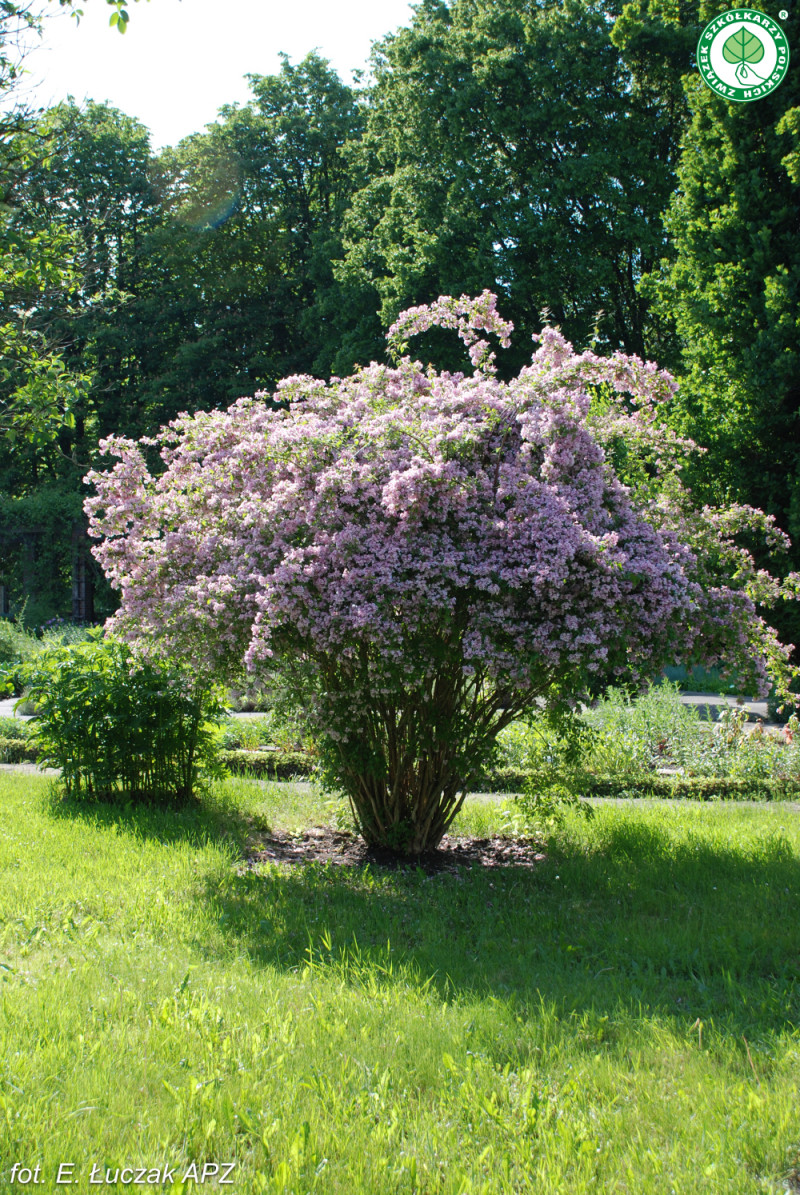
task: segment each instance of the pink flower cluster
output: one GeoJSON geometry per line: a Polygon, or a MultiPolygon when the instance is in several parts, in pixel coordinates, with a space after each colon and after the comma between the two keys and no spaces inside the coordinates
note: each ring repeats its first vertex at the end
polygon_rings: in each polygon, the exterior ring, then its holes
{"type": "Polygon", "coordinates": [[[390,349],[398,353],[405,347],[403,337],[421,333],[434,326],[454,329],[468,349],[470,358],[477,373],[495,374],[495,354],[490,351],[489,342],[478,339],[477,330],[496,333],[503,347],[509,347],[513,324],[502,319],[497,311],[495,295],[486,289],[478,299],[463,295],[458,299],[448,296],[440,296],[433,304],[410,308],[401,313],[386,335],[390,349]]]}
{"type": "Polygon", "coordinates": [[[271,410],[257,397],[241,399],[227,410],[181,416],[157,437],[162,471],[150,473],[141,445],[116,437],[104,445],[119,461],[109,472],[91,474],[98,495],[87,501],[96,556],[123,600],[113,626],[126,637],[151,640],[209,674],[233,676],[245,665],[256,674],[290,662],[327,693],[320,725],[331,737],[347,738],[369,708],[430,686],[452,674],[532,698],[554,683],[580,694],[593,675],[601,680],[646,676],[670,659],[751,652],[757,620],[751,598],[703,573],[697,552],[682,540],[657,500],[641,500],[614,475],[596,427],[613,436],[627,420],[632,437],[647,435],[656,408],[675,388],[669,376],[633,357],[580,355],[553,329],[545,329],[531,364],[507,385],[496,380],[486,346],[473,335],[474,328],[498,332],[506,344],[510,327],[496,313],[494,295],[473,300],[446,298],[403,314],[389,334],[394,341],[437,323],[454,328],[476,351],[474,376],[438,374],[403,356],[393,368],[373,363],[345,380],[297,376],[280,383],[276,397],[289,402],[288,410],[271,410]],[[593,414],[598,393],[606,395],[603,417],[593,414]]]}

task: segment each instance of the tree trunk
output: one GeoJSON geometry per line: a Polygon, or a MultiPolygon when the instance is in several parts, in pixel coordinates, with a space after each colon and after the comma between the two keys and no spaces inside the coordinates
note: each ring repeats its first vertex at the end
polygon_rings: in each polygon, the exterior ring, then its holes
{"type": "Polygon", "coordinates": [[[434,756],[421,759],[408,769],[405,775],[390,776],[385,780],[370,776],[354,776],[348,794],[361,833],[368,845],[412,856],[435,850],[463,803],[467,788],[461,777],[450,774],[440,766],[441,761],[434,756]]]}

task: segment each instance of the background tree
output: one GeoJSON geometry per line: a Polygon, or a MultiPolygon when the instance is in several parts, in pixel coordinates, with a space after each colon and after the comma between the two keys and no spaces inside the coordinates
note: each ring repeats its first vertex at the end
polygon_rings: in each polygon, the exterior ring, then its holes
{"type": "Polygon", "coordinates": [[[158,341],[166,346],[164,392],[171,388],[182,407],[216,406],[275,383],[279,377],[292,372],[330,373],[348,319],[344,287],[333,278],[332,259],[341,253],[340,228],[354,185],[348,145],[360,135],[362,119],[356,96],[318,55],[312,54],[294,67],[285,56],[276,76],[250,76],[253,98],[249,105],[223,109],[218,123],[161,155],[158,162],[163,210],[162,229],[152,243],[153,265],[161,277],[157,291],[166,298],[171,328],[163,328],[158,341]]]}
{"type": "Polygon", "coordinates": [[[38,329],[47,328],[61,347],[64,375],[91,372],[91,384],[78,394],[73,385],[70,423],[56,417],[48,442],[0,449],[3,518],[28,534],[6,553],[6,583],[19,603],[27,589],[31,617],[41,617],[52,598],[51,575],[63,585],[61,604],[45,614],[68,614],[71,538],[62,525],[61,511],[80,512],[81,477],[96,457],[98,439],[113,432],[139,436],[182,412],[227,405],[241,395],[274,384],[283,373],[329,370],[347,318],[342,286],[333,279],[331,259],[342,248],[337,234],[352,186],[345,148],[361,127],[356,99],[321,58],[313,55],[295,68],[285,58],[279,76],[253,78],[254,105],[226,110],[221,122],[153,160],[146,128],[107,105],[63,103],[42,116],[35,129],[50,149],[18,182],[15,227],[26,246],[34,245],[43,228],[53,228],[70,248],[74,294],[40,294],[29,315],[38,329]],[[39,568],[30,565],[32,536],[62,544],[59,565],[39,550],[39,568]],[[34,594],[29,591],[33,574],[41,574],[34,594]],[[42,505],[43,486],[54,498],[42,505]]]}
{"type": "MultiPolygon", "coordinates": [[[[20,495],[9,474],[16,471],[15,457],[33,462],[26,480],[30,487],[40,483],[37,452],[53,443],[59,434],[74,424],[74,412],[90,380],[83,368],[72,372],[64,358],[62,344],[46,314],[54,303],[68,306],[80,281],[73,265],[74,245],[69,232],[56,223],[41,221],[32,229],[20,218],[19,191],[32,171],[42,166],[51,144],[36,126],[35,114],[14,92],[20,79],[27,39],[41,29],[41,10],[6,0],[0,7],[0,94],[4,110],[0,123],[0,587],[0,615],[8,611],[9,582],[16,573],[18,599],[37,588],[36,547],[44,533],[30,510],[18,516],[14,499],[20,495]]],[[[48,615],[62,592],[69,592],[69,569],[63,570],[63,553],[56,552],[46,571],[48,593],[43,606],[48,615]]],[[[57,518],[66,519],[66,539],[68,544],[70,516],[63,502],[56,502],[57,518]]],[[[81,518],[78,495],[70,515],[81,518]]],[[[52,495],[42,495],[44,505],[53,510],[52,495]]]]}
{"type": "MultiPolygon", "coordinates": [[[[800,543],[800,251],[797,216],[800,205],[800,184],[793,147],[800,101],[800,63],[795,55],[785,79],[772,94],[752,103],[728,103],[705,86],[693,70],[687,46],[683,84],[692,117],[683,140],[676,187],[666,219],[671,253],[642,285],[659,319],[673,329],[674,363],[681,385],[673,406],[675,426],[707,447],[707,452],[690,465],[689,479],[699,496],[713,502],[736,500],[765,509],[800,543]]],[[[650,29],[654,57],[666,61],[663,40],[670,28],[663,11],[653,6],[644,15],[627,10],[628,34],[634,42],[650,29]]],[[[686,7],[683,13],[694,46],[701,29],[719,10],[708,5],[686,7]]],[[[795,612],[780,615],[781,633],[797,642],[800,626],[795,612]]],[[[796,12],[782,23],[791,45],[797,43],[798,19],[796,12]]],[[[787,558],[790,566],[800,562],[800,551],[796,547],[787,558]]],[[[763,554],[765,544],[754,542],[754,550],[763,554]]]]}
{"type": "Polygon", "coordinates": [[[12,443],[27,439],[39,444],[50,439],[70,417],[71,408],[86,379],[82,371],[70,378],[52,328],[39,316],[40,308],[54,300],[68,304],[78,280],[72,265],[72,242],[65,230],[44,220],[31,229],[19,217],[20,189],[31,172],[41,166],[51,148],[51,139],[37,125],[36,115],[18,92],[29,38],[41,30],[42,13],[32,5],[7,0],[0,7],[0,96],[4,108],[0,121],[0,349],[0,438],[12,443]]]}
{"type": "MultiPolygon", "coordinates": [[[[611,39],[612,17],[607,7],[575,2],[543,5],[477,0],[427,0],[416,9],[411,26],[384,40],[377,49],[364,152],[370,181],[356,196],[346,226],[347,254],[341,274],[373,289],[385,325],[406,304],[432,298],[443,291],[497,289],[517,327],[529,332],[538,327],[543,307],[571,339],[637,352],[653,351],[655,332],[636,284],[665,251],[661,215],[673,186],[675,157],[685,110],[672,89],[663,97],[654,78],[635,72],[637,55],[631,50],[629,62],[611,39]]],[[[524,334],[517,343],[514,367],[524,360],[524,334]]]]}
{"type": "Polygon", "coordinates": [[[68,270],[72,288],[44,286],[30,299],[25,318],[36,334],[57,344],[62,389],[69,387],[69,408],[51,417],[47,435],[10,440],[0,450],[1,507],[5,525],[13,532],[6,552],[4,578],[13,598],[28,601],[26,615],[37,622],[57,614],[73,615],[71,576],[79,549],[83,476],[92,460],[100,433],[123,424],[136,424],[135,399],[130,383],[132,355],[120,311],[142,283],[141,249],[148,222],[152,224],[154,196],[148,180],[149,142],[147,131],[135,121],[104,105],[88,104],[84,110],[69,102],[50,110],[35,123],[32,134],[48,149],[47,156],[32,160],[13,190],[16,206],[12,232],[28,253],[43,238],[62,247],[61,271],[68,270]],[[54,589],[63,595],[53,610],[54,589]]]}
{"type": "Polygon", "coordinates": [[[675,258],[648,284],[662,317],[673,319],[679,341],[683,382],[678,402],[687,429],[711,444],[699,475],[708,494],[757,500],[782,519],[795,538],[800,532],[799,449],[797,419],[800,406],[800,323],[797,317],[800,280],[800,243],[796,234],[800,188],[787,167],[786,114],[799,100],[800,72],[795,69],[773,94],[753,104],[728,104],[696,79],[687,85],[692,111],[668,221],[675,258]]]}

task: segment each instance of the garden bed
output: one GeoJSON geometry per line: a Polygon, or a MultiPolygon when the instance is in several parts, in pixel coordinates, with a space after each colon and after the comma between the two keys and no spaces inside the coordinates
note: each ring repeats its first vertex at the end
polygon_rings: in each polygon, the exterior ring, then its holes
{"type": "Polygon", "coordinates": [[[445,872],[458,872],[461,868],[532,867],[544,860],[540,842],[533,839],[513,839],[497,836],[485,838],[446,835],[439,848],[410,860],[391,852],[370,847],[356,834],[327,827],[316,827],[298,834],[291,834],[275,831],[258,835],[247,846],[241,871],[266,863],[295,864],[316,863],[355,866],[374,865],[391,868],[404,867],[418,868],[429,875],[445,872]]]}

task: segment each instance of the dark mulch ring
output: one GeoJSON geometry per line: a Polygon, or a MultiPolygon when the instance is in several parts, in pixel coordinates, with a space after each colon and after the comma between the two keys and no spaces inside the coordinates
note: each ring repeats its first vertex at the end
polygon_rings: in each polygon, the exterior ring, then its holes
{"type": "Polygon", "coordinates": [[[251,840],[245,853],[244,865],[248,870],[260,863],[300,864],[315,863],[354,866],[371,865],[394,869],[403,868],[420,869],[428,875],[474,867],[493,868],[508,866],[532,868],[545,859],[540,843],[533,839],[444,837],[438,849],[412,858],[389,851],[370,847],[358,836],[350,832],[323,828],[313,828],[300,834],[277,832],[262,834],[251,840]]]}

